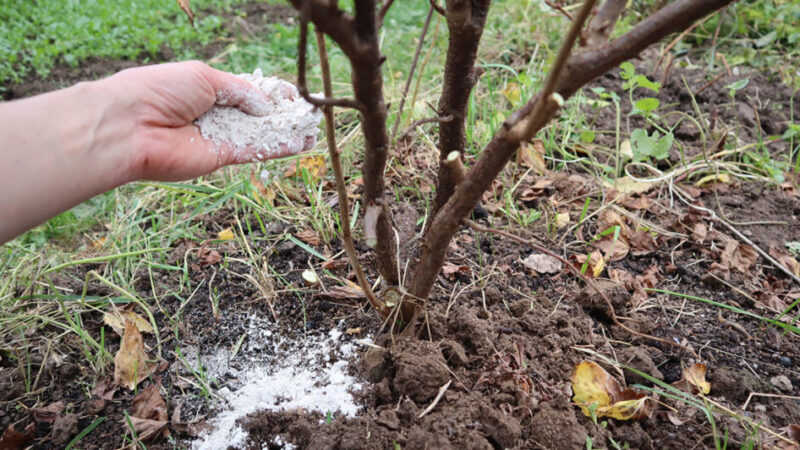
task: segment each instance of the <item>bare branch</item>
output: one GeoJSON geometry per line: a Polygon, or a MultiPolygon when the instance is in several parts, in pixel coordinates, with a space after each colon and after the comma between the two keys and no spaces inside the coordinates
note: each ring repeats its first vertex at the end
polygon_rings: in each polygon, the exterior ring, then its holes
{"type": "Polygon", "coordinates": [[[607,41],[621,13],[627,4],[627,0],[605,0],[593,17],[584,35],[585,43],[586,47],[598,47],[607,41]]]}
{"type": "Polygon", "coordinates": [[[444,9],[440,6],[438,4],[438,0],[430,0],[430,4],[433,9],[438,13],[444,17],[446,17],[446,13],[444,9]]]}
{"type": "Polygon", "coordinates": [[[423,26],[411,65],[407,79],[404,87],[399,106],[396,119],[392,130],[390,142],[394,142],[402,116],[403,111],[410,86],[427,32],[430,24],[434,9],[431,5],[423,26]]]}
{"type": "Polygon", "coordinates": [[[333,98],[327,95],[323,98],[311,96],[307,88],[306,75],[306,59],[307,45],[308,23],[308,8],[311,3],[305,0],[301,10],[300,19],[300,34],[298,42],[298,78],[297,87],[300,94],[307,102],[317,107],[333,106],[352,108],[360,110],[364,107],[360,103],[353,99],[345,99],[333,98]]]}
{"type": "Polygon", "coordinates": [[[335,2],[331,2],[327,0],[288,0],[296,10],[301,11],[304,3],[308,2],[308,17],[310,22],[314,23],[317,29],[330,37],[342,50],[349,57],[358,53],[358,41],[352,30],[354,26],[354,19],[343,11],[339,9],[335,2]]]}
{"type": "Polygon", "coordinates": [[[629,32],[601,48],[574,55],[567,60],[564,73],[556,79],[551,77],[542,93],[532,99],[510,117],[487,145],[478,161],[467,174],[464,182],[447,202],[431,224],[422,247],[422,252],[409,290],[415,297],[426,298],[436,279],[444,261],[449,243],[461,223],[480,200],[481,196],[516,151],[522,138],[531,136],[548,122],[556,112],[553,95],[541,95],[548,92],[558,93],[563,98],[567,98],[588,82],[624,61],[634,57],[651,44],[658,41],[670,33],[684,29],[700,18],[735,0],[677,0],[641,22],[629,32]]]}
{"type": "Polygon", "coordinates": [[[544,3],[550,7],[556,10],[565,16],[568,20],[573,21],[573,18],[571,14],[567,11],[561,5],[550,0],[544,0],[544,3]]]}
{"type": "MultiPolygon", "coordinates": [[[[354,244],[350,227],[349,205],[344,177],[335,137],[333,106],[324,106],[323,110],[326,126],[326,134],[330,159],[335,176],[337,192],[339,200],[340,214],[340,223],[342,231],[342,238],[346,252],[360,286],[372,307],[385,319],[388,315],[388,311],[384,304],[377,299],[362,269],[354,244]]],[[[328,98],[332,93],[331,80],[324,35],[317,30],[316,35],[321,65],[324,93],[328,98]]]]}
{"type": "Polygon", "coordinates": [[[390,8],[393,4],[395,0],[386,0],[382,6],[378,15],[378,19],[381,26],[387,13],[390,8]]]}

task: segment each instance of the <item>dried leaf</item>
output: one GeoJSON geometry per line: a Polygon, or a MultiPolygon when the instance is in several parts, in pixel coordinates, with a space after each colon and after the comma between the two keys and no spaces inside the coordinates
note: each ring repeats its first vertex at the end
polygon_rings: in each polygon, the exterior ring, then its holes
{"type": "Polygon", "coordinates": [[[461,273],[469,273],[471,269],[467,266],[461,265],[456,265],[448,262],[443,265],[442,269],[442,273],[446,276],[451,279],[461,273]]]}
{"type": "Polygon", "coordinates": [[[316,180],[325,175],[327,168],[325,161],[325,157],[322,155],[311,156],[306,156],[299,159],[294,166],[290,167],[284,174],[284,178],[290,178],[295,176],[301,174],[303,169],[305,169],[311,178],[316,180]]]}
{"type": "Polygon", "coordinates": [[[695,394],[699,392],[707,395],[710,391],[711,387],[710,383],[706,381],[705,376],[707,368],[705,364],[697,363],[683,370],[682,378],[671,385],[685,392],[690,392],[695,394]]]}
{"type": "Polygon", "coordinates": [[[587,417],[591,417],[592,413],[591,406],[602,407],[612,404],[612,399],[619,395],[621,388],[617,380],[612,377],[601,367],[597,364],[591,361],[583,361],[576,366],[571,380],[573,393],[573,400],[587,417]]]}
{"type": "Polygon", "coordinates": [[[334,286],[327,289],[327,292],[321,292],[314,295],[317,297],[324,297],[334,299],[359,299],[366,298],[366,294],[364,292],[358,285],[353,284],[346,286],[334,286]]]}
{"type": "Polygon", "coordinates": [[[624,195],[620,200],[621,205],[628,209],[637,210],[645,210],[651,207],[652,201],[649,197],[642,196],[632,197],[634,196],[624,195]]]}
{"type": "Polygon", "coordinates": [[[800,444],[800,425],[794,424],[789,424],[787,427],[787,434],[789,438],[793,440],[797,443],[800,444]]]}
{"type": "Polygon", "coordinates": [[[129,320],[126,320],[124,331],[120,348],[115,357],[114,382],[133,391],[139,382],[148,377],[152,369],[149,364],[147,356],[144,349],[144,345],[142,336],[136,325],[129,320]]]}
{"type": "Polygon", "coordinates": [[[634,232],[630,237],[629,240],[630,247],[639,255],[653,252],[658,249],[658,244],[652,233],[642,230],[634,232]]]}
{"type": "Polygon", "coordinates": [[[613,183],[605,183],[606,187],[613,188],[620,194],[638,194],[646,192],[659,183],[658,181],[643,181],[631,178],[629,175],[617,178],[613,183]]]}
{"type": "Polygon", "coordinates": [[[103,399],[104,400],[112,400],[114,395],[119,388],[112,384],[105,378],[98,382],[95,388],[91,392],[92,395],[103,399]]]}
{"type": "Polygon", "coordinates": [[[129,416],[130,421],[137,436],[140,441],[146,442],[150,441],[168,431],[166,427],[169,422],[165,420],[161,421],[141,418],[133,416],[129,416]]]}
{"type": "Polygon", "coordinates": [[[320,238],[316,231],[310,229],[306,229],[298,232],[294,234],[297,238],[306,243],[312,246],[319,246],[321,242],[320,238]]]}
{"type": "Polygon", "coordinates": [[[730,239],[727,243],[725,248],[720,256],[720,261],[728,267],[728,268],[737,270],[743,273],[747,273],[750,267],[754,264],[758,257],[758,253],[750,246],[741,244],[736,240],[730,239]]]}
{"type": "Polygon", "coordinates": [[[537,175],[546,175],[548,172],[545,160],[544,158],[545,152],[544,146],[541,140],[537,139],[530,142],[532,143],[523,142],[520,146],[517,153],[517,164],[533,169],[537,175]]]}
{"type": "Polygon", "coordinates": [[[158,420],[168,420],[167,410],[167,406],[163,398],[160,393],[158,384],[152,384],[140,392],[133,398],[130,415],[145,419],[158,420]]]}
{"type": "Polygon", "coordinates": [[[629,253],[629,245],[625,239],[621,237],[615,240],[612,236],[608,236],[600,240],[594,242],[593,246],[605,254],[604,261],[611,262],[618,261],[624,258],[629,253]]]}
{"type": "Polygon", "coordinates": [[[190,6],[190,4],[189,0],[177,0],[177,2],[180,7],[186,15],[189,21],[192,26],[194,25],[194,14],[190,6]]]}
{"type": "Polygon", "coordinates": [[[218,233],[217,238],[219,240],[232,240],[236,237],[233,231],[230,227],[222,230],[218,233]]]}
{"type": "Polygon", "coordinates": [[[523,265],[533,271],[540,274],[554,274],[559,272],[562,268],[562,264],[560,260],[549,255],[543,254],[531,254],[522,261],[523,265]]]}
{"type": "Polygon", "coordinates": [[[711,174],[703,177],[695,183],[695,186],[700,187],[713,182],[721,182],[727,184],[731,182],[729,174],[725,173],[721,173],[717,174],[711,174]]]}
{"type": "Polygon", "coordinates": [[[345,333],[348,335],[360,334],[362,330],[361,327],[357,327],[355,328],[348,328],[345,333]]]}
{"type": "Polygon", "coordinates": [[[66,404],[62,401],[58,401],[50,404],[46,407],[32,408],[31,410],[34,420],[39,423],[47,423],[52,424],[63,411],[66,404]]]}
{"type": "Polygon", "coordinates": [[[216,250],[210,249],[204,245],[198,250],[198,257],[200,261],[200,266],[212,265],[220,263],[222,260],[222,255],[216,250]]]}
{"type": "Polygon", "coordinates": [[[588,255],[579,254],[572,257],[578,264],[578,268],[582,269],[585,264],[588,271],[595,278],[601,275],[606,265],[606,263],[600,251],[595,250],[588,255]]]}
{"type": "Polygon", "coordinates": [[[706,240],[708,232],[708,228],[706,224],[701,222],[697,222],[694,226],[692,230],[691,236],[693,240],[697,243],[702,243],[706,240]]]}
{"type": "Polygon", "coordinates": [[[152,334],[154,332],[150,323],[145,319],[134,312],[129,310],[119,311],[114,311],[104,312],[103,320],[105,324],[109,326],[120,336],[122,336],[124,331],[125,321],[131,321],[137,328],[139,332],[152,334]]]}
{"type": "Polygon", "coordinates": [[[0,449],[5,450],[15,450],[24,448],[33,440],[35,433],[35,424],[31,423],[25,428],[23,432],[20,432],[15,429],[13,424],[8,426],[8,427],[0,438],[0,449]]]}
{"type": "Polygon", "coordinates": [[[651,416],[654,410],[653,402],[650,397],[630,389],[622,390],[620,384],[599,365],[590,361],[584,361],[576,366],[572,378],[573,401],[578,405],[586,416],[609,417],[621,420],[639,419],[651,416]]]}

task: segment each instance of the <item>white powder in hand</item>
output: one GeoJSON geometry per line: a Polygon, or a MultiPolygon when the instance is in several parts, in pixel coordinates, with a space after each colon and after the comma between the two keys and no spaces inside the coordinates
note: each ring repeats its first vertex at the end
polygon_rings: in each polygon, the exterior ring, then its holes
{"type": "Polygon", "coordinates": [[[221,144],[225,143],[232,147],[233,155],[229,162],[243,163],[259,161],[298,153],[314,145],[322,116],[321,112],[302,98],[294,85],[274,77],[264,77],[259,68],[252,74],[242,74],[236,75],[250,82],[267,95],[268,99],[263,116],[254,116],[243,112],[235,107],[225,106],[232,93],[217,92],[217,104],[195,121],[203,137],[214,142],[218,158],[222,161],[220,153],[221,144]]]}

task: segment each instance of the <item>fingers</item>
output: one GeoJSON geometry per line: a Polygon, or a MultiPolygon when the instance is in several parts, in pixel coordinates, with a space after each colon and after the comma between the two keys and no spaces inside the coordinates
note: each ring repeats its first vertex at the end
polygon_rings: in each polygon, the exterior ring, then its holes
{"type": "Polygon", "coordinates": [[[210,83],[216,94],[216,104],[223,106],[231,106],[236,107],[249,114],[257,116],[262,116],[268,113],[269,107],[269,97],[250,82],[229,73],[215,69],[203,64],[204,68],[204,75],[210,83]]]}

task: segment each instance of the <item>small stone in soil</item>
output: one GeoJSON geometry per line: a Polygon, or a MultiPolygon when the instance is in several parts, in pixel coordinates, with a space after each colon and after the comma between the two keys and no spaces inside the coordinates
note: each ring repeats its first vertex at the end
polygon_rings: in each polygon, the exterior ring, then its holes
{"type": "Polygon", "coordinates": [[[788,356],[784,356],[780,358],[780,360],[781,364],[786,367],[790,367],[792,366],[792,362],[791,358],[787,357],[788,356]]]}

